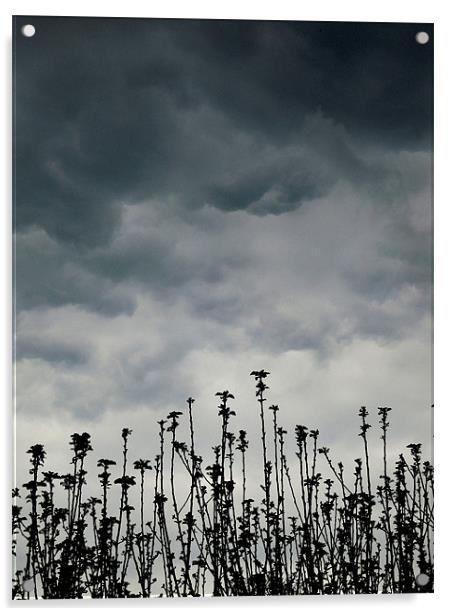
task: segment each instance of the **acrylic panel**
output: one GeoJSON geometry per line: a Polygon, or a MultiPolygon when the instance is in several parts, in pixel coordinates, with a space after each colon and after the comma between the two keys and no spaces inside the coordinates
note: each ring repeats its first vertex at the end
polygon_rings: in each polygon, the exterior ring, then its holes
{"type": "Polygon", "coordinates": [[[13,25],[14,370],[15,472],[13,496],[13,598],[21,599],[402,593],[433,592],[432,354],[432,226],[433,24],[93,18],[16,16],[13,25]]]}

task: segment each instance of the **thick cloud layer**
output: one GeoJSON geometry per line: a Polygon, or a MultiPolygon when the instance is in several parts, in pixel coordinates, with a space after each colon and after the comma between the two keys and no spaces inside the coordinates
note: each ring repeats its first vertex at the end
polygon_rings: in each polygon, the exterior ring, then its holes
{"type": "Polygon", "coordinates": [[[119,223],[124,202],[172,195],[189,207],[200,208],[206,203],[225,210],[245,209],[258,213],[285,212],[325,193],[342,173],[362,180],[376,174],[361,161],[343,135],[347,130],[355,141],[417,150],[430,147],[432,98],[431,81],[432,48],[413,44],[416,25],[180,21],[164,20],[34,19],[37,36],[29,40],[19,38],[16,48],[16,149],[18,158],[16,181],[17,223],[19,228],[39,222],[51,236],[83,245],[108,240],[119,223]],[[341,127],[335,131],[329,123],[319,128],[311,118],[320,113],[341,127]]]}
{"type": "MultiPolygon", "coordinates": [[[[65,429],[103,431],[107,443],[114,428],[168,412],[192,395],[208,406],[209,396],[222,387],[235,390],[245,407],[253,401],[249,370],[269,368],[288,424],[312,420],[321,426],[333,446],[344,447],[350,427],[346,417],[363,403],[399,406],[396,435],[399,442],[430,439],[431,217],[432,44],[418,46],[414,37],[419,28],[432,34],[431,25],[34,18],[35,38],[15,37],[15,193],[17,414],[19,444],[26,446],[30,430],[45,442],[50,421],[59,438],[65,429]]],[[[203,422],[203,435],[211,433],[215,415],[203,422]]],[[[15,31],[32,19],[17,18],[15,31]]]]}

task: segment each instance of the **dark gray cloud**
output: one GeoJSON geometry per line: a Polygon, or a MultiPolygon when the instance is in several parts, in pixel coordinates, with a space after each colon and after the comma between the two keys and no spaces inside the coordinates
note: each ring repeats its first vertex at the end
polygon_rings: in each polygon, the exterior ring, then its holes
{"type": "Polygon", "coordinates": [[[75,346],[63,341],[49,340],[38,335],[21,336],[18,340],[15,350],[15,356],[17,361],[24,359],[40,359],[46,362],[52,363],[63,364],[70,367],[85,363],[88,359],[89,355],[88,349],[75,346]]]}
{"type": "Polygon", "coordinates": [[[136,306],[134,298],[124,286],[116,285],[109,280],[83,267],[83,253],[74,249],[72,245],[54,241],[41,228],[33,227],[15,235],[15,312],[49,306],[63,306],[67,304],[79,305],[96,312],[111,316],[121,313],[132,314],[136,306]]]}
{"type": "MultiPolygon", "coordinates": [[[[413,42],[419,24],[360,24],[151,20],[33,18],[38,34],[30,40],[16,39],[16,223],[19,228],[38,223],[53,237],[82,246],[107,242],[120,223],[123,203],[158,196],[176,195],[186,206],[201,207],[205,202],[225,210],[245,209],[258,214],[279,213],[299,207],[306,201],[327,193],[347,165],[355,170],[355,177],[376,176],[376,169],[367,169],[339,138],[326,140],[317,127],[309,138],[309,118],[317,112],[343,126],[356,142],[410,149],[430,147],[432,46],[421,47],[413,42]],[[338,170],[321,173],[317,163],[319,147],[338,163],[338,170]],[[300,152],[287,155],[288,148],[307,139],[311,143],[300,152]],[[272,156],[259,160],[266,148],[272,150],[272,156]]],[[[18,26],[28,19],[18,18],[18,26]]]]}

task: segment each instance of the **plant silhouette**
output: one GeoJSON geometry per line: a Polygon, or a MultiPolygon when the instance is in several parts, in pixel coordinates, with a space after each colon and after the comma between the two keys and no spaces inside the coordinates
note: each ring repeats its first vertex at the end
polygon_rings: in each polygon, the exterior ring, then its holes
{"type": "Polygon", "coordinates": [[[253,500],[248,478],[249,439],[245,430],[231,431],[234,397],[228,390],[217,392],[221,440],[213,448],[213,458],[208,464],[196,453],[195,436],[196,411],[194,398],[187,399],[187,412],[173,411],[158,423],[159,448],[153,460],[141,459],[134,461],[130,473],[129,450],[130,429],[123,428],[121,461],[98,459],[99,495],[87,496],[86,460],[92,449],[90,434],[71,434],[71,472],[66,474],[43,470],[46,454],[41,443],[29,448],[31,480],[13,491],[12,544],[15,565],[12,591],[13,599],[108,597],[280,595],[427,592],[433,591],[433,466],[422,458],[420,444],[408,444],[408,456],[401,454],[390,474],[387,450],[390,407],[377,409],[382,442],[381,475],[373,474],[368,441],[368,410],[363,406],[358,412],[364,457],[355,459],[352,479],[347,481],[344,463],[334,462],[327,447],[319,446],[319,431],[302,425],[294,427],[296,464],[290,469],[287,455],[288,433],[279,422],[280,409],[275,403],[267,406],[268,370],[252,371],[259,417],[262,461],[262,499],[253,500]],[[189,443],[178,441],[179,422],[187,420],[189,443]],[[185,473],[184,498],[180,497],[175,474],[185,473]],[[118,505],[111,505],[110,491],[117,490],[118,505]],[[57,495],[64,498],[65,507],[57,507],[57,495]],[[113,480],[113,472],[118,465],[119,473],[113,480]],[[415,581],[421,579],[428,582],[422,586],[415,581]],[[327,471],[320,473],[320,461],[327,471]]]}

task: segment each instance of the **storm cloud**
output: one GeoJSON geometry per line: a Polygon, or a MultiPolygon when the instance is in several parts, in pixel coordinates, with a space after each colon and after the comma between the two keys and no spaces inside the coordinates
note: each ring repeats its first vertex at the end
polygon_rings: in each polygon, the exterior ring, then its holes
{"type": "Polygon", "coordinates": [[[300,419],[296,399],[305,395],[307,417],[320,423],[331,439],[339,442],[345,413],[366,403],[399,405],[401,418],[410,413],[413,433],[405,434],[400,419],[398,439],[429,439],[432,250],[432,44],[417,45],[414,34],[421,29],[434,36],[430,24],[388,24],[19,17],[15,19],[14,191],[16,354],[18,438],[25,443],[27,429],[47,440],[39,419],[50,418],[59,434],[68,425],[103,429],[162,414],[181,405],[188,395],[204,401],[221,386],[238,391],[247,402],[246,380],[251,369],[270,368],[289,422],[300,419]],[[20,36],[20,27],[32,19],[37,35],[29,39],[20,36]]]}

